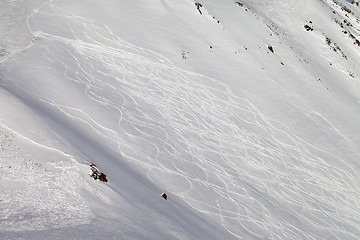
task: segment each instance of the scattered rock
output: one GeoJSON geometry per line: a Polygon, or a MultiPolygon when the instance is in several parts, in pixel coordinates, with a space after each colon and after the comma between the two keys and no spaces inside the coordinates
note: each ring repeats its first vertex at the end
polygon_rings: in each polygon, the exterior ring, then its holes
{"type": "Polygon", "coordinates": [[[308,31],[313,31],[314,29],[308,25],[304,25],[304,28],[308,31]]]}
{"type": "Polygon", "coordinates": [[[216,22],[217,21],[218,24],[221,22],[214,17],[213,18],[216,22]]]}
{"type": "Polygon", "coordinates": [[[186,60],[187,59],[187,55],[190,53],[187,51],[185,51],[183,50],[181,54],[182,55],[182,59],[186,60]]]}
{"type": "Polygon", "coordinates": [[[353,14],[351,10],[345,6],[341,6],[343,7],[341,9],[346,12],[352,14],[353,14]]]}
{"type": "Polygon", "coordinates": [[[337,53],[342,55],[343,58],[348,59],[348,58],[341,49],[336,43],[332,42],[330,38],[326,37],[325,41],[327,45],[329,45],[332,50],[337,53]]]}
{"type": "Polygon", "coordinates": [[[330,40],[327,36],[325,40],[328,46],[329,45],[330,46],[332,42],[331,39],[330,40]]]}

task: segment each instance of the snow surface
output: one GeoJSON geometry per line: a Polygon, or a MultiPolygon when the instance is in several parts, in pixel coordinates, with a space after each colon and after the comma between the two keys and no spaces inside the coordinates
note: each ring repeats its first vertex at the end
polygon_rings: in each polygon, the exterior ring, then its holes
{"type": "Polygon", "coordinates": [[[0,3],[0,189],[0,239],[285,239],[330,239],[353,240],[360,239],[360,68],[360,9],[344,0],[297,1],[293,0],[259,1],[208,0],[200,2],[199,10],[192,0],[147,0],[127,1],[109,0],[105,2],[93,0],[5,0],[0,3]],[[107,184],[90,178],[92,162],[107,176],[107,184]],[[163,192],[167,193],[168,201],[160,197],[163,192]]]}

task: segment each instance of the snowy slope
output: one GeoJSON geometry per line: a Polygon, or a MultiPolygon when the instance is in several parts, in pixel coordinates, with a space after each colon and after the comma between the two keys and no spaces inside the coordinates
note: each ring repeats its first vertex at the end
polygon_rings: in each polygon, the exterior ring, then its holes
{"type": "Polygon", "coordinates": [[[360,233],[360,109],[360,10],[344,0],[288,1],[178,0],[99,1],[55,0],[12,1],[8,0],[0,3],[0,141],[0,239],[277,239],[360,239],[360,233]],[[107,183],[91,179],[91,162],[108,177],[107,183]],[[161,192],[167,192],[168,200],[161,199],[161,192]]]}

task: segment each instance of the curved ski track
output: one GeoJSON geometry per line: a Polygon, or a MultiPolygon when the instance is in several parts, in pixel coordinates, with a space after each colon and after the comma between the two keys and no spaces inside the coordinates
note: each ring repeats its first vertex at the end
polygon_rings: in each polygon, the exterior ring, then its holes
{"type": "Polygon", "coordinates": [[[171,64],[169,60],[151,51],[134,46],[118,37],[106,26],[85,18],[66,14],[54,6],[52,10],[60,12],[57,16],[66,23],[73,38],[62,37],[40,31],[32,31],[35,36],[52,48],[64,52],[63,57],[49,51],[46,55],[63,70],[64,80],[83,86],[89,99],[103,108],[117,118],[117,127],[109,127],[96,120],[96,113],[89,112],[76,106],[66,106],[53,100],[43,100],[75,120],[84,122],[98,134],[118,145],[118,150],[127,160],[145,170],[148,178],[169,193],[170,199],[176,196],[183,199],[193,209],[218,222],[229,232],[240,239],[358,239],[360,235],[360,212],[353,209],[359,209],[359,193],[354,183],[355,172],[351,167],[340,169],[330,165],[326,159],[342,160],[297,137],[284,124],[266,117],[249,100],[233,95],[228,86],[215,79],[183,70],[171,64]]]}

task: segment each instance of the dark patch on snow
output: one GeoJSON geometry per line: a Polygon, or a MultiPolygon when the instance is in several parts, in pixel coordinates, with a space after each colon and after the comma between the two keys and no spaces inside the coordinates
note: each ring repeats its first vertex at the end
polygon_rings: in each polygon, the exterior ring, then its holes
{"type": "Polygon", "coordinates": [[[202,6],[202,4],[201,4],[197,2],[196,1],[195,5],[197,8],[197,9],[202,16],[202,13],[200,9],[202,6]]]}
{"type": "Polygon", "coordinates": [[[245,6],[244,5],[243,3],[239,2],[234,2],[241,7],[245,6]]]}
{"type": "Polygon", "coordinates": [[[184,51],[184,49],[181,53],[182,57],[182,59],[186,60],[187,58],[188,53],[189,55],[189,51],[184,51]]]}
{"type": "Polygon", "coordinates": [[[91,163],[90,165],[92,172],[92,174],[90,174],[90,177],[94,178],[95,180],[99,180],[103,182],[108,182],[108,180],[105,174],[99,171],[99,170],[95,164],[91,163]]]}
{"type": "Polygon", "coordinates": [[[348,59],[348,58],[337,44],[333,42],[330,38],[326,37],[325,41],[328,46],[330,46],[331,49],[335,52],[342,55],[343,58],[348,59]]]}
{"type": "Polygon", "coordinates": [[[251,9],[250,8],[245,6],[243,3],[237,1],[234,3],[243,8],[244,8],[245,11],[247,11],[251,12],[251,9]]]}
{"type": "Polygon", "coordinates": [[[353,26],[349,21],[345,19],[342,21],[336,20],[338,19],[334,19],[332,20],[336,23],[343,29],[345,29],[341,31],[355,42],[352,43],[356,45],[359,47],[360,47],[360,42],[351,31],[350,29],[354,27],[353,26]]]}
{"type": "Polygon", "coordinates": [[[304,25],[304,28],[308,31],[313,31],[314,29],[308,25],[306,25],[308,24],[304,25]]]}
{"type": "Polygon", "coordinates": [[[273,54],[274,52],[274,50],[272,46],[270,45],[269,44],[268,48],[273,54]]]}

